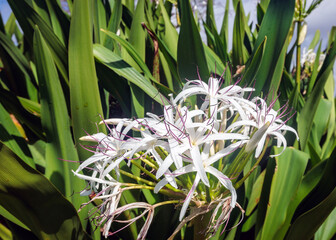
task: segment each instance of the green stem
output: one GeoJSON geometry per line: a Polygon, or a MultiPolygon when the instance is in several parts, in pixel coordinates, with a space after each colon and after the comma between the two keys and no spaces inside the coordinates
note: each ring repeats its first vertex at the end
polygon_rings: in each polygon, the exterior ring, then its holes
{"type": "Polygon", "coordinates": [[[263,151],[259,157],[256,162],[247,174],[240,180],[236,183],[234,187],[236,188],[234,189],[238,189],[244,182],[252,173],[259,164],[264,155],[266,151],[269,140],[269,138],[267,138],[265,146],[263,150],[263,151]]]}
{"type": "Polygon", "coordinates": [[[133,160],[131,160],[131,163],[137,167],[147,175],[157,182],[158,182],[158,180],[155,176],[155,175],[150,172],[146,169],[140,165],[140,164],[133,160]]]}
{"type": "MultiPolygon", "coordinates": [[[[164,189],[159,190],[159,194],[160,193],[169,197],[181,199],[183,199],[187,196],[180,190],[174,189],[176,191],[173,191],[169,189],[164,189]]],[[[154,187],[130,183],[123,183],[122,185],[127,187],[125,187],[124,186],[123,191],[130,190],[139,189],[143,189],[154,190],[154,187]]],[[[179,200],[173,200],[171,201],[175,201],[179,202],[179,200]]]]}
{"type": "Polygon", "coordinates": [[[298,91],[299,92],[300,92],[300,88],[301,74],[301,43],[299,41],[301,29],[302,27],[300,19],[298,22],[297,20],[297,39],[296,43],[297,47],[296,56],[296,83],[298,91]]]}
{"type": "Polygon", "coordinates": [[[121,169],[119,169],[119,172],[124,175],[135,180],[139,182],[142,182],[150,186],[154,186],[156,185],[155,183],[144,179],[134,175],[125,171],[121,169]]]}
{"type": "Polygon", "coordinates": [[[168,200],[170,201],[166,201],[155,204],[152,206],[155,208],[163,205],[174,204],[180,203],[180,200],[168,200]]]}

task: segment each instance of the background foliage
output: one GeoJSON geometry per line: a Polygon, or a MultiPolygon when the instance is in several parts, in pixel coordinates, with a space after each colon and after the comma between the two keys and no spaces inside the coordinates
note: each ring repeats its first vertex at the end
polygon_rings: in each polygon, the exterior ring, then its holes
{"type": "MultiPolygon", "coordinates": [[[[263,159],[255,171],[238,190],[239,196],[238,201],[246,211],[244,219],[237,227],[233,228],[239,220],[238,212],[233,214],[226,231],[220,236],[220,231],[214,239],[331,239],[336,233],[335,211],[336,201],[336,150],[334,81],[332,70],[336,55],[335,28],[331,29],[327,48],[322,50],[318,32],[308,48],[317,53],[315,59],[309,64],[301,59],[301,46],[305,36],[305,18],[322,2],[313,0],[310,6],[304,0],[261,0],[257,7],[257,22],[249,24],[249,15],[245,14],[242,2],[238,0],[226,1],[224,18],[220,29],[216,25],[212,0],[208,0],[205,19],[200,19],[192,10],[189,1],[154,1],[108,0],[68,0],[69,11],[63,11],[58,0],[7,0],[13,12],[6,23],[0,23],[0,238],[8,239],[101,239],[100,233],[87,219],[87,210],[76,213],[82,203],[88,201],[88,197],[81,197],[78,193],[85,188],[85,183],[74,177],[70,170],[76,169],[80,160],[84,160],[90,154],[82,148],[77,140],[86,133],[95,133],[99,127],[95,124],[102,118],[117,117],[143,117],[147,111],[159,113],[166,98],[180,90],[186,80],[200,77],[205,81],[211,76],[224,76],[226,86],[239,80],[241,85],[255,86],[257,96],[262,92],[269,102],[278,96],[276,107],[288,102],[298,112],[288,123],[298,129],[300,140],[288,139],[292,146],[280,157],[263,159]],[[235,10],[232,46],[228,46],[228,10],[231,3],[235,10]],[[205,31],[207,43],[203,42],[200,35],[201,25],[205,31]],[[325,55],[325,59],[320,62],[320,55],[325,55]]],[[[163,207],[155,216],[148,235],[149,239],[164,239],[169,237],[178,224],[177,216],[171,207],[163,207]]],[[[141,198],[151,203],[160,201],[159,197],[149,191],[129,192],[120,202],[125,204],[141,198]]],[[[135,224],[128,229],[118,233],[117,238],[136,239],[139,229],[135,224]]],[[[187,225],[176,239],[192,239],[193,226],[187,225]]],[[[133,174],[140,174],[139,170],[135,168],[133,174]]],[[[269,151],[279,151],[270,147],[269,151]]]]}

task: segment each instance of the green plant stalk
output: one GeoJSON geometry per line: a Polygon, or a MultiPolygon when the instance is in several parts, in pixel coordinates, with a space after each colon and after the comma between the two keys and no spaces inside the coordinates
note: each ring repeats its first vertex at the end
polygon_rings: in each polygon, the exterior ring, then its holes
{"type": "Polygon", "coordinates": [[[155,176],[155,175],[150,172],[146,169],[140,165],[140,164],[133,160],[131,160],[131,163],[137,167],[146,174],[150,177],[157,182],[158,182],[158,180],[155,176]]]}
{"type": "Polygon", "coordinates": [[[300,92],[300,88],[301,74],[301,43],[299,43],[300,34],[302,26],[301,21],[302,20],[298,20],[297,23],[297,39],[296,43],[297,47],[296,56],[296,79],[297,91],[300,92]]]}
{"type": "Polygon", "coordinates": [[[147,159],[139,156],[141,155],[138,153],[137,153],[134,155],[146,164],[156,170],[158,170],[158,167],[150,161],[147,159]]]}
{"type": "MultiPolygon", "coordinates": [[[[180,190],[174,189],[176,191],[172,191],[168,189],[163,189],[159,190],[159,193],[163,194],[169,197],[183,199],[187,196],[182,192],[180,190]]],[[[123,191],[129,190],[140,189],[154,190],[154,187],[152,186],[148,186],[136,184],[130,183],[123,183],[124,184],[122,185],[127,187],[123,188],[123,191]]],[[[174,200],[178,203],[180,201],[178,200],[174,200]]]]}
{"type": "Polygon", "coordinates": [[[243,169],[251,155],[252,155],[253,151],[252,151],[249,153],[248,154],[245,150],[245,146],[244,146],[239,153],[230,166],[227,171],[227,176],[231,177],[232,174],[237,174],[241,171],[238,171],[240,168],[243,169]]]}
{"type": "Polygon", "coordinates": [[[124,175],[137,181],[140,182],[144,183],[150,186],[154,186],[156,185],[155,183],[144,179],[134,175],[125,171],[121,169],[119,169],[119,172],[124,175]]]}
{"type": "Polygon", "coordinates": [[[234,187],[236,188],[234,189],[238,189],[244,182],[252,173],[256,168],[259,164],[263,157],[266,151],[269,140],[269,138],[267,138],[265,146],[262,153],[261,154],[254,165],[252,167],[248,173],[240,180],[236,183],[234,187]]]}
{"type": "MultiPolygon", "coordinates": [[[[131,163],[137,167],[146,174],[150,177],[156,182],[160,181],[156,178],[156,176],[140,165],[140,164],[133,160],[131,160],[131,163]]],[[[167,188],[173,191],[176,191],[176,189],[169,184],[165,186],[167,187],[167,188]]],[[[175,179],[177,183],[177,184],[181,185],[181,182],[177,179],[175,179]]]]}

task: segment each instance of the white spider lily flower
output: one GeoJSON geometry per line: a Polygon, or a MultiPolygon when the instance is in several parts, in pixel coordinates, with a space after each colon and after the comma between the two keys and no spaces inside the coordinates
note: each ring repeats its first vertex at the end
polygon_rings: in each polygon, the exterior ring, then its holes
{"type": "Polygon", "coordinates": [[[299,140],[298,133],[291,127],[284,124],[294,115],[288,117],[284,122],[281,118],[288,116],[289,112],[287,112],[288,105],[285,105],[277,111],[271,108],[274,105],[275,101],[268,107],[264,99],[257,97],[252,100],[247,107],[250,120],[240,120],[232,124],[227,130],[228,131],[234,130],[238,128],[245,128],[249,126],[256,128],[257,130],[246,146],[246,150],[249,152],[256,149],[255,154],[255,158],[259,157],[264,147],[266,140],[267,136],[272,136],[276,137],[277,141],[277,147],[283,146],[283,151],[276,155],[269,155],[272,157],[280,155],[284,151],[287,146],[287,142],[283,135],[284,135],[286,131],[290,131],[294,133],[298,141],[299,140]]]}
{"type": "MultiPolygon", "coordinates": [[[[197,116],[204,115],[204,112],[200,110],[194,110],[190,111],[186,108],[184,108],[184,117],[182,129],[178,130],[183,132],[183,138],[179,139],[180,142],[177,146],[173,151],[180,156],[186,155],[189,157],[190,161],[195,167],[198,173],[200,178],[205,185],[209,187],[209,183],[204,167],[204,159],[202,159],[202,155],[209,156],[210,152],[210,145],[217,141],[240,140],[244,139],[248,139],[248,137],[240,134],[232,133],[218,133],[214,127],[209,124],[208,119],[203,122],[194,122],[193,119],[197,116]]],[[[173,162],[173,155],[170,153],[164,161],[160,167],[157,172],[156,177],[159,178],[167,171],[173,162]]],[[[176,166],[177,169],[181,169],[181,167],[176,166]]]]}
{"type": "Polygon", "coordinates": [[[204,111],[209,108],[209,116],[212,118],[217,119],[217,114],[218,108],[220,103],[224,103],[225,107],[233,107],[230,104],[234,106],[237,110],[241,112],[241,108],[237,102],[237,99],[242,98],[245,92],[250,92],[255,90],[252,88],[242,88],[236,85],[236,84],[228,86],[222,89],[221,88],[222,82],[223,84],[223,79],[219,79],[210,77],[207,84],[200,80],[193,80],[186,83],[182,91],[178,94],[174,100],[174,104],[183,102],[185,98],[194,95],[205,95],[204,101],[200,109],[204,111]]]}

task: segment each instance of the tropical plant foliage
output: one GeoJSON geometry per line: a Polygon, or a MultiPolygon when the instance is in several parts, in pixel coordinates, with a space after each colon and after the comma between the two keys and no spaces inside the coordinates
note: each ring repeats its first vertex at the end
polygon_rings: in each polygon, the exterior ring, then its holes
{"type": "MultiPolygon", "coordinates": [[[[104,118],[144,118],[146,111],[162,115],[163,104],[182,90],[187,80],[201,79],[206,82],[210,76],[224,79],[223,88],[239,81],[238,85],[256,88],[251,97],[263,95],[263,99],[278,109],[286,103],[297,113],[284,123],[297,129],[300,139],[291,134],[285,135],[289,146],[282,155],[272,158],[270,153],[279,154],[281,150],[272,147],[275,142],[267,141],[266,152],[260,160],[251,155],[239,168],[243,169],[236,182],[238,202],[246,214],[234,209],[227,224],[223,224],[212,239],[331,239],[336,233],[336,175],[336,129],[333,67],[336,56],[336,30],[332,28],[325,49],[323,49],[318,31],[304,55],[301,48],[307,29],[305,18],[322,2],[313,0],[310,6],[303,0],[262,0],[257,5],[257,22],[251,23],[240,0],[226,1],[221,29],[216,24],[212,0],[207,1],[205,17],[194,12],[189,1],[113,0],[69,0],[65,11],[59,0],[7,0],[13,12],[5,24],[0,17],[0,239],[102,239],[101,232],[87,217],[97,216],[88,210],[101,203],[94,195],[84,196],[79,195],[86,187],[86,183],[71,172],[92,154],[81,145],[80,137],[106,131],[105,127],[97,124],[104,118]],[[228,16],[231,3],[235,12],[232,36],[228,32],[228,16]],[[200,29],[205,29],[206,43],[201,38],[200,29]],[[91,207],[80,207],[89,201],[91,207]],[[232,47],[227,45],[232,37],[232,47]]],[[[196,218],[188,224],[179,227],[179,211],[174,211],[174,205],[163,205],[155,213],[147,235],[147,239],[166,239],[174,233],[176,239],[193,239],[206,236],[198,233],[210,215],[196,218]]],[[[128,206],[141,200],[153,205],[171,199],[166,195],[155,194],[150,182],[141,182],[147,189],[124,191],[118,206],[128,206]]],[[[137,183],[151,174],[139,160],[129,167],[125,164],[120,169],[120,182],[137,183]]],[[[116,233],[111,239],[136,239],[141,236],[145,218],[116,233]]],[[[125,221],[145,213],[146,209],[130,209],[119,217],[125,221]]],[[[111,233],[124,225],[117,222],[112,224],[111,233]]],[[[180,209],[186,193],[175,206],[180,209]]],[[[201,100],[190,98],[190,105],[201,100]]]]}

